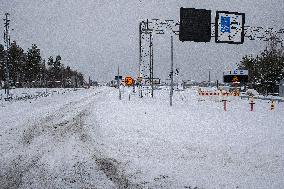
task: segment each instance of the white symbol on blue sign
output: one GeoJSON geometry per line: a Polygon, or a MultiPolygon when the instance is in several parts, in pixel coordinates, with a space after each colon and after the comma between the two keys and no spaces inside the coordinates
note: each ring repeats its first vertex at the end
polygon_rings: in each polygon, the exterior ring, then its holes
{"type": "Polygon", "coordinates": [[[226,32],[230,33],[231,32],[230,29],[230,17],[226,16],[228,17],[222,16],[221,17],[221,32],[225,33],[226,32]]]}

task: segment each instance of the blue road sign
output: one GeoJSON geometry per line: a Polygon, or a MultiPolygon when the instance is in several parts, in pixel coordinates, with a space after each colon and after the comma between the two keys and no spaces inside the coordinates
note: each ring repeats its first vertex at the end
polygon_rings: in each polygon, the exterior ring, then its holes
{"type": "Polygon", "coordinates": [[[224,17],[226,16],[221,16],[221,32],[225,33],[226,32],[230,33],[231,32],[230,29],[231,26],[229,25],[231,25],[230,18],[229,16],[224,17]]]}

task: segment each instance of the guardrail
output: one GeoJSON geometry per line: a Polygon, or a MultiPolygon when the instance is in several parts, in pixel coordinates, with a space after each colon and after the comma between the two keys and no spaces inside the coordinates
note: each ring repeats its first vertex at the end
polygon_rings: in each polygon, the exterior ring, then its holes
{"type": "Polygon", "coordinates": [[[7,102],[16,101],[20,101],[24,100],[24,101],[28,100],[35,99],[43,97],[47,97],[51,95],[58,94],[64,94],[71,91],[77,91],[73,89],[72,90],[70,89],[71,90],[58,91],[52,90],[54,91],[45,92],[47,91],[37,92],[33,92],[36,94],[31,94],[24,92],[20,94],[16,95],[14,94],[10,94],[7,98],[5,95],[1,94],[0,95],[0,101],[9,101],[7,102]]]}
{"type": "MultiPolygon", "coordinates": [[[[279,103],[280,102],[284,102],[284,99],[274,97],[270,97],[258,96],[254,96],[254,99],[258,99],[272,101],[272,100],[278,102],[279,103]]],[[[241,95],[240,98],[243,99],[248,99],[251,97],[247,95],[241,95]]]]}

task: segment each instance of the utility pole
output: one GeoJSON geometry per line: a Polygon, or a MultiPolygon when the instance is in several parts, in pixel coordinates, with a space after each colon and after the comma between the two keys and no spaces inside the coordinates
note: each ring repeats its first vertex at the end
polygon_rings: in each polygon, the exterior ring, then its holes
{"type": "Polygon", "coordinates": [[[152,36],[152,32],[150,32],[150,74],[151,90],[151,95],[153,99],[153,93],[154,89],[153,82],[153,45],[152,36]]]}
{"type": "Polygon", "coordinates": [[[120,77],[119,69],[119,65],[118,67],[118,74],[117,75],[118,79],[117,83],[118,83],[119,97],[119,100],[121,100],[121,95],[120,84],[120,80],[119,75],[120,77]]]}
{"type": "Polygon", "coordinates": [[[171,36],[171,72],[170,73],[171,81],[170,96],[170,106],[172,106],[173,91],[173,36],[171,36]]]}
{"type": "Polygon", "coordinates": [[[5,13],[4,24],[5,29],[4,32],[4,41],[6,49],[5,56],[5,69],[6,81],[6,85],[7,91],[5,91],[7,94],[7,99],[9,96],[10,81],[9,74],[9,70],[8,55],[8,51],[10,44],[9,28],[10,20],[8,19],[9,13],[5,13]]]}

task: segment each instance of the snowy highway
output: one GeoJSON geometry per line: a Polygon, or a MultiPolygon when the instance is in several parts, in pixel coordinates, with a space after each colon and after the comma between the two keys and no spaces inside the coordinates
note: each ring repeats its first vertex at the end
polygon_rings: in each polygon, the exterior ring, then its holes
{"type": "Polygon", "coordinates": [[[255,111],[250,112],[248,101],[233,97],[229,99],[227,113],[223,109],[223,104],[212,98],[206,98],[200,99],[196,90],[190,89],[174,93],[174,106],[170,107],[168,101],[169,90],[162,90],[156,91],[153,99],[149,96],[139,98],[137,93],[133,93],[126,88],[122,92],[122,100],[119,102],[117,89],[108,87],[99,87],[88,89],[83,89],[41,98],[1,104],[0,109],[0,188],[89,188],[104,189],[121,188],[138,189],[143,188],[164,189],[194,188],[198,189],[225,188],[241,188],[245,189],[256,188],[284,188],[284,103],[276,104],[276,109],[272,112],[267,101],[255,100],[255,111]],[[128,96],[129,92],[131,95],[130,102],[128,96]]]}

